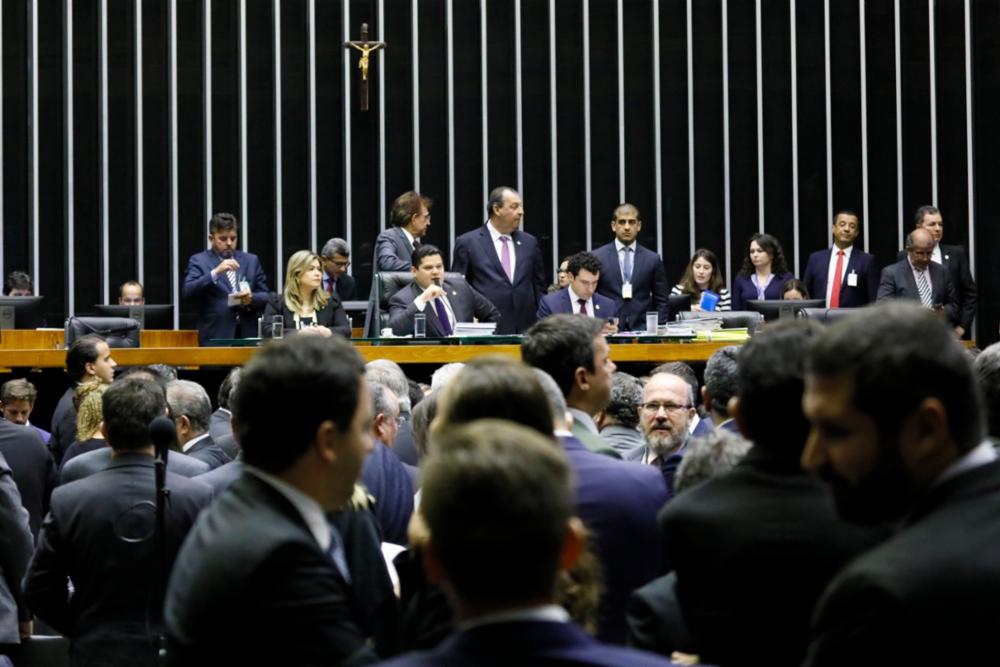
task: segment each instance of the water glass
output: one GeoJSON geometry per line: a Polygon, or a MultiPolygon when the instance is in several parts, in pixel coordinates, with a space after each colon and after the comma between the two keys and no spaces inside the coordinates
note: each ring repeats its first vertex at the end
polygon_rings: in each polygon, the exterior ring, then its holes
{"type": "Polygon", "coordinates": [[[426,315],[422,313],[416,313],[414,316],[414,338],[426,338],[426,315]]]}

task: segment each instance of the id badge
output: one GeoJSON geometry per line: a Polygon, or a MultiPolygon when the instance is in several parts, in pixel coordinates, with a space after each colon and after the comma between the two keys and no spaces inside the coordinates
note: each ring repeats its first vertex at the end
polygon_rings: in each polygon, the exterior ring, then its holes
{"type": "Polygon", "coordinates": [[[630,282],[625,282],[622,286],[622,298],[627,300],[633,298],[632,290],[632,286],[630,282]]]}
{"type": "Polygon", "coordinates": [[[857,273],[853,271],[848,274],[847,279],[847,285],[851,287],[857,287],[858,283],[858,278],[857,273]]]}

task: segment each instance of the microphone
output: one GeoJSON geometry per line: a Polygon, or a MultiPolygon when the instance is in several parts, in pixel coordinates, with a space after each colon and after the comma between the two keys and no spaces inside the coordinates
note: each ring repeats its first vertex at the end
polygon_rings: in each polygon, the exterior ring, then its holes
{"type": "Polygon", "coordinates": [[[166,416],[158,416],[151,421],[148,427],[150,438],[154,446],[157,458],[166,458],[160,454],[165,454],[169,447],[176,440],[176,428],[173,420],[166,416]]]}
{"type": "Polygon", "coordinates": [[[225,259],[231,259],[233,256],[233,252],[231,249],[227,249],[220,255],[225,259]]]}

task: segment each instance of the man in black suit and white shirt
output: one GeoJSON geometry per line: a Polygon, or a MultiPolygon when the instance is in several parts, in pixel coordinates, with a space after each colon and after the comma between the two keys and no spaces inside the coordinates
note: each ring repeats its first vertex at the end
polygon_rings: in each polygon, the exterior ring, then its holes
{"type": "Polygon", "coordinates": [[[411,254],[419,246],[431,223],[430,208],[433,202],[430,198],[413,191],[409,191],[394,199],[390,212],[390,227],[378,235],[375,244],[374,272],[405,271],[409,269],[411,254]]]}
{"type": "Polygon", "coordinates": [[[623,203],[615,209],[611,227],[615,237],[613,241],[596,249],[593,253],[601,263],[598,293],[616,301],[619,331],[630,331],[645,328],[645,312],[656,310],[660,315],[661,321],[666,318],[669,290],[662,261],[656,253],[638,244],[636,239],[643,226],[638,209],[633,204],[623,203]]]}
{"type": "Polygon", "coordinates": [[[350,588],[351,577],[340,533],[328,523],[325,514],[342,506],[352,495],[363,464],[371,449],[371,408],[361,357],[344,339],[300,336],[270,343],[245,365],[232,405],[245,465],[241,477],[202,515],[180,553],[170,579],[165,608],[170,662],[177,665],[257,664],[273,665],[362,664],[376,659],[358,625],[358,607],[350,588]],[[294,419],[274,419],[274,405],[295,405],[294,419]]]}
{"type": "Polygon", "coordinates": [[[411,269],[414,279],[413,283],[396,293],[390,301],[390,325],[395,335],[413,334],[414,315],[420,311],[426,315],[427,337],[442,337],[452,335],[456,323],[473,321],[498,322],[500,314],[492,303],[461,280],[444,280],[445,275],[442,252],[433,245],[426,244],[412,252],[411,269]]]}
{"type": "Polygon", "coordinates": [[[954,665],[995,663],[998,653],[995,631],[1000,614],[1000,577],[996,554],[1000,552],[1000,463],[991,443],[985,439],[982,397],[967,354],[949,326],[929,312],[910,303],[895,302],[860,311],[832,324],[814,345],[808,356],[803,408],[812,425],[801,464],[830,482],[839,514],[856,522],[891,524],[896,534],[853,561],[831,582],[814,611],[806,665],[954,665]]]}
{"type": "Polygon", "coordinates": [[[198,514],[212,500],[209,486],[167,472],[166,485],[170,492],[165,515],[165,531],[162,544],[155,538],[155,492],[153,447],[148,428],[153,419],[166,413],[166,401],[162,387],[152,380],[134,375],[112,384],[103,395],[103,432],[114,454],[108,468],[89,477],[56,489],[24,582],[25,597],[34,613],[71,640],[70,652],[72,664],[99,664],[158,665],[158,636],[163,632],[161,616],[163,581],[184,538],[198,514]],[[156,566],[161,555],[166,561],[156,566]]]}
{"type": "Polygon", "coordinates": [[[905,299],[916,300],[926,307],[944,313],[950,323],[957,328],[960,324],[960,307],[953,284],[945,270],[930,259],[935,245],[932,235],[924,228],[916,228],[906,238],[906,258],[886,267],[882,271],[877,297],[877,302],[889,299],[905,299]]]}
{"type": "Polygon", "coordinates": [[[167,384],[166,389],[171,415],[175,422],[177,433],[177,443],[183,453],[208,464],[213,469],[229,462],[231,458],[214,442],[208,430],[211,413],[211,403],[207,393],[202,386],[194,382],[185,380],[174,380],[167,384]]]}
{"type": "Polygon", "coordinates": [[[453,271],[464,275],[469,285],[491,301],[501,315],[496,334],[524,333],[536,320],[539,300],[547,293],[548,280],[543,257],[536,238],[519,229],[524,212],[520,195],[512,188],[502,186],[494,189],[490,194],[487,210],[489,218],[485,224],[456,238],[453,254],[453,271]]]}
{"type": "Polygon", "coordinates": [[[977,298],[977,289],[971,273],[967,251],[962,246],[942,244],[943,230],[943,217],[940,210],[936,206],[926,205],[919,208],[915,215],[915,226],[926,230],[932,234],[935,244],[931,260],[944,268],[952,283],[958,300],[960,317],[955,326],[956,333],[961,337],[968,338],[971,333],[972,323],[976,314],[977,298]]]}

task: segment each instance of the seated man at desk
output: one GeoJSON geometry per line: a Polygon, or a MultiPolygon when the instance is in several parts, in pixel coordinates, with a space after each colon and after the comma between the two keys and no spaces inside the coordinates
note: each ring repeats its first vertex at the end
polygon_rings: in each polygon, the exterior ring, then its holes
{"type": "Polygon", "coordinates": [[[33,296],[33,283],[30,275],[22,271],[12,271],[5,279],[3,295],[12,297],[33,296]]]}
{"type": "Polygon", "coordinates": [[[145,304],[143,285],[136,280],[130,280],[125,282],[120,286],[118,302],[119,305],[134,306],[141,306],[145,304]]]}
{"type": "Polygon", "coordinates": [[[411,272],[414,278],[413,283],[397,292],[390,300],[390,325],[394,335],[412,334],[414,330],[414,315],[422,312],[426,317],[426,336],[431,337],[445,337],[453,334],[456,322],[471,322],[474,316],[479,322],[499,322],[500,313],[492,303],[462,280],[458,279],[444,280],[445,273],[441,250],[432,245],[423,244],[411,253],[411,272]]]}

